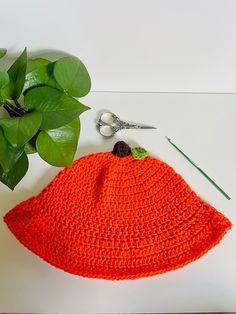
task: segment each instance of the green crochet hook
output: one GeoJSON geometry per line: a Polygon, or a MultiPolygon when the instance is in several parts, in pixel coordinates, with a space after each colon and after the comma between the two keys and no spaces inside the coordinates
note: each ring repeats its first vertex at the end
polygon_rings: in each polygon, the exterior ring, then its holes
{"type": "Polygon", "coordinates": [[[206,173],[193,161],[178,147],[172,142],[170,138],[166,136],[166,138],[172,146],[176,148],[191,164],[207,178],[207,180],[211,182],[229,201],[231,199],[229,195],[220,188],[206,173]]]}

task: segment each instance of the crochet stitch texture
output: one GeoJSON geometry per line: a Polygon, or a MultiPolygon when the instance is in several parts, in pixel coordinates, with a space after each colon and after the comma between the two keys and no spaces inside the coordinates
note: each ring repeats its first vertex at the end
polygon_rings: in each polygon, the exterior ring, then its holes
{"type": "Polygon", "coordinates": [[[134,159],[132,155],[121,158],[109,152],[100,152],[83,157],[74,162],[72,167],[63,169],[48,186],[37,196],[32,197],[18,205],[5,215],[4,219],[10,229],[19,241],[29,249],[51,264],[68,272],[82,276],[116,280],[121,279],[134,279],[158,274],[179,268],[199,258],[220,241],[228,229],[232,226],[231,222],[213,207],[200,199],[179,174],[164,162],[150,156],[140,160],[134,159]]]}

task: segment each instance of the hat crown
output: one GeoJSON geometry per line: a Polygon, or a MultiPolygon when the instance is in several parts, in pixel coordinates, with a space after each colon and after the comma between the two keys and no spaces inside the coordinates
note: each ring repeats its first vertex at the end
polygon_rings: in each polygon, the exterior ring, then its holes
{"type": "MultiPolygon", "coordinates": [[[[4,218],[9,227],[18,239],[31,250],[53,265],[72,273],[89,277],[112,279],[133,279],[161,273],[181,267],[198,258],[219,242],[227,230],[232,226],[229,220],[210,205],[200,199],[179,174],[164,162],[150,156],[143,156],[146,158],[136,159],[130,155],[121,158],[109,152],[102,152],[85,156],[74,162],[72,167],[63,169],[48,186],[39,195],[21,203],[11,210],[4,218]]],[[[138,157],[146,154],[143,150],[138,150],[138,157]]]]}

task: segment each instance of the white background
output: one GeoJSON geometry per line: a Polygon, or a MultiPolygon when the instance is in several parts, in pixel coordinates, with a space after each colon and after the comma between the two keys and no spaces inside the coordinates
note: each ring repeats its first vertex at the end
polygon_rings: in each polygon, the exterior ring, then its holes
{"type": "Polygon", "coordinates": [[[93,90],[138,91],[155,91],[236,92],[236,42],[235,38],[236,24],[236,1],[232,0],[82,0],[0,0],[0,7],[1,14],[0,23],[1,45],[7,47],[13,55],[27,46],[31,52],[50,50],[66,51],[79,57],[86,63],[93,80],[93,90]]]}
{"type": "MultiPolygon", "coordinates": [[[[200,196],[220,210],[235,224],[236,220],[236,147],[235,143],[236,125],[236,94],[207,94],[211,92],[220,93],[235,92],[236,54],[235,28],[236,1],[186,0],[141,1],[123,0],[72,1],[2,0],[0,24],[1,46],[9,49],[13,56],[27,45],[31,53],[43,52],[54,57],[64,51],[80,57],[86,64],[92,77],[94,92],[82,100],[93,109],[82,115],[82,129],[77,156],[103,150],[111,150],[114,143],[119,139],[124,139],[130,144],[146,147],[153,155],[166,161],[180,173],[200,196]],[[100,109],[109,109],[125,119],[156,125],[158,130],[120,132],[114,139],[105,140],[95,131],[94,122],[100,109]],[[165,135],[169,136],[209,174],[233,198],[229,201],[225,198],[165,140],[165,135]],[[170,93],[146,93],[150,91],[170,93]],[[116,94],[110,91],[124,91],[116,94]],[[198,95],[192,92],[206,92],[198,95]]],[[[236,311],[236,253],[235,246],[236,232],[234,228],[228,232],[220,244],[199,260],[179,270],[154,277],[132,281],[121,281],[117,282],[82,278],[68,274],[49,265],[19,244],[2,221],[2,216],[19,202],[41,191],[52,179],[60,169],[51,167],[34,155],[30,157],[30,170],[13,193],[0,184],[0,312],[56,312],[60,313],[87,312],[139,312],[236,311]]]]}

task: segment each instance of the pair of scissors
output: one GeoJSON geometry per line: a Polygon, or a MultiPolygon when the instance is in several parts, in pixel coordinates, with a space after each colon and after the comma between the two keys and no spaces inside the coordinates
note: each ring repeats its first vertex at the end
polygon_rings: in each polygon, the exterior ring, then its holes
{"type": "Polygon", "coordinates": [[[134,123],[130,123],[122,120],[119,118],[113,113],[108,111],[105,111],[101,113],[97,122],[97,128],[100,134],[105,137],[111,137],[115,135],[115,133],[123,129],[156,129],[156,127],[134,123]]]}

